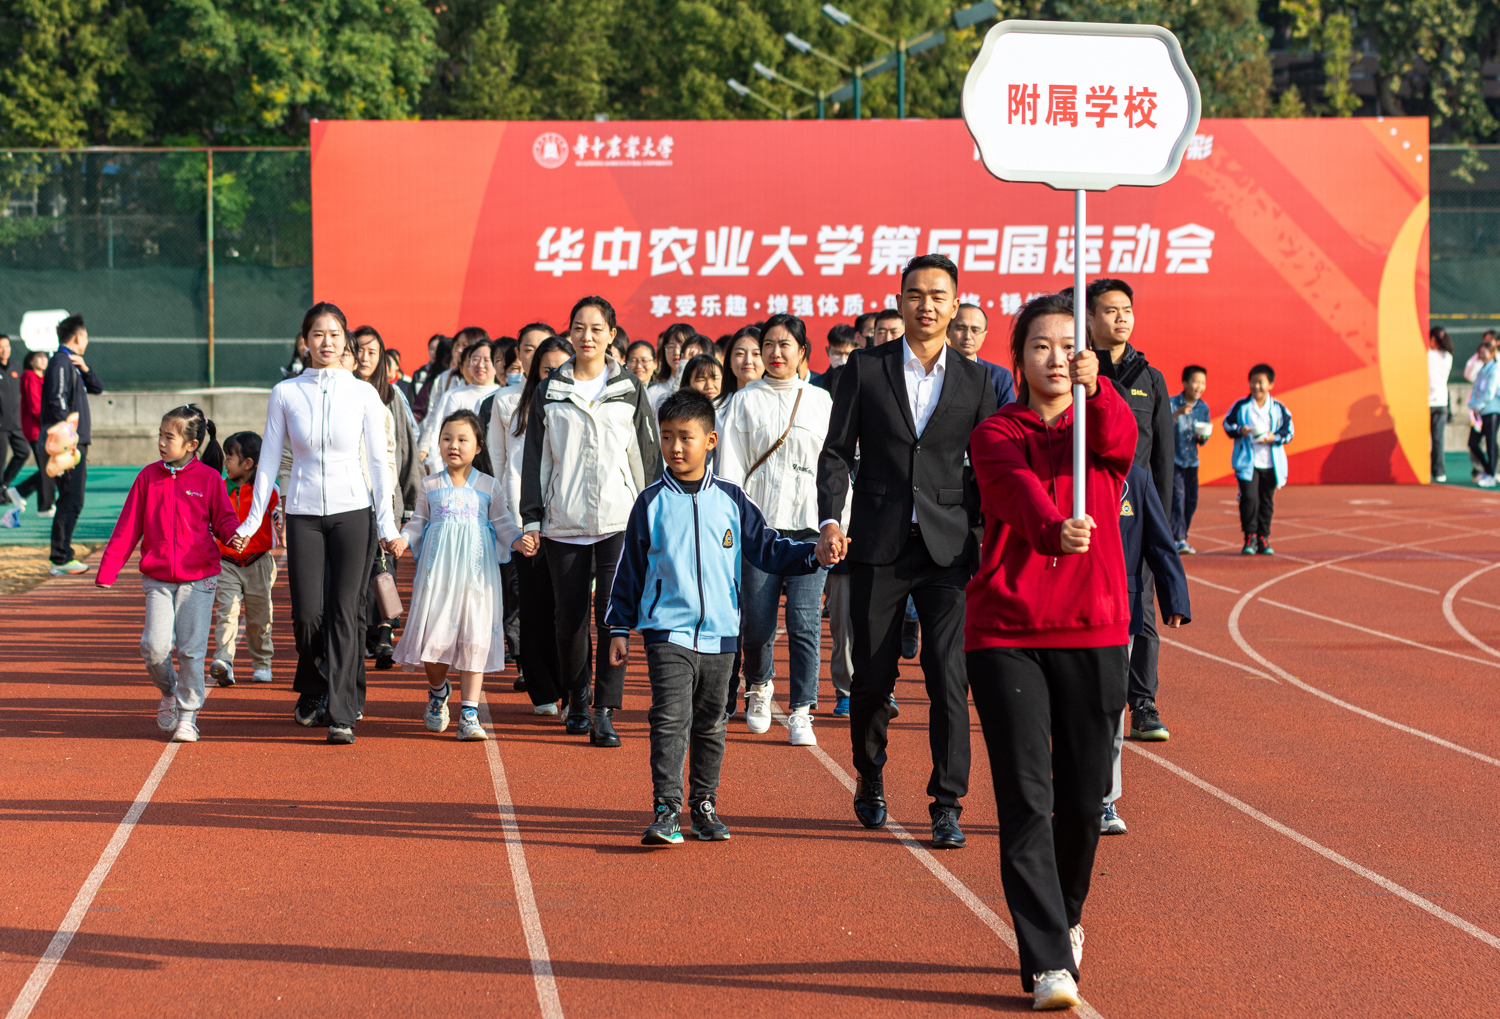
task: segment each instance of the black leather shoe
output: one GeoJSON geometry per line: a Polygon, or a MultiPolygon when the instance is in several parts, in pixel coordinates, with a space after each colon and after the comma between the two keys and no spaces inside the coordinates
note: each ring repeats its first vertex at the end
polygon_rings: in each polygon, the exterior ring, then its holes
{"type": "Polygon", "coordinates": [[[614,730],[611,723],[611,715],[612,709],[598,708],[593,713],[590,741],[593,746],[600,747],[617,747],[621,746],[621,740],[614,730]]]}
{"type": "Polygon", "coordinates": [[[589,715],[589,706],[587,694],[582,692],[570,692],[568,700],[567,717],[565,723],[565,732],[570,735],[586,735],[590,734],[592,727],[589,715]]]}
{"type": "Polygon", "coordinates": [[[513,690],[517,692],[527,692],[527,687],[524,675],[519,674],[513,683],[513,690]]]}
{"type": "Polygon", "coordinates": [[[885,825],[887,818],[887,807],[883,792],[883,782],[879,781],[872,783],[860,778],[857,784],[853,803],[856,818],[866,829],[879,829],[885,825]]]}
{"type": "Polygon", "coordinates": [[[938,810],[932,821],[932,849],[960,849],[966,847],[966,837],[959,827],[957,812],[947,808],[938,810]]]}

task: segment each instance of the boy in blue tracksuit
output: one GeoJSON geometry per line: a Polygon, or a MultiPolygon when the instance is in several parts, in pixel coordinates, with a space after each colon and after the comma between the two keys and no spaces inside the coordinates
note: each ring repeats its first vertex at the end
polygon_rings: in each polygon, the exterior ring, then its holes
{"type": "Polygon", "coordinates": [[[708,455],[717,444],[714,403],[699,391],[685,387],[664,400],[658,412],[661,449],[668,471],[639,495],[631,511],[606,616],[611,632],[610,663],[620,667],[627,661],[630,630],[637,629],[644,641],[653,699],[649,715],[655,817],[641,839],[646,846],[682,843],[679,820],[684,757],[688,757],[692,831],[702,840],[728,840],[731,832],[716,815],[716,798],[724,749],[725,703],[741,626],[739,595],[741,557],[768,574],[806,575],[820,568],[816,543],[781,539],[740,487],[715,476],[705,468],[708,455]]]}
{"type": "MultiPolygon", "coordinates": [[[[1169,519],[1148,471],[1137,464],[1130,469],[1121,503],[1120,526],[1131,608],[1129,632],[1131,641],[1144,630],[1145,584],[1142,567],[1147,567],[1155,584],[1156,601],[1166,626],[1174,629],[1192,620],[1186,575],[1169,526],[1169,519]]],[[[1112,790],[1105,798],[1101,829],[1103,835],[1125,834],[1128,829],[1115,808],[1123,788],[1120,761],[1125,731],[1122,711],[1114,741],[1112,790]]]]}
{"type": "Polygon", "coordinates": [[[1239,512],[1245,541],[1242,555],[1275,554],[1268,541],[1276,491],[1287,482],[1287,459],[1283,447],[1292,440],[1294,433],[1291,413],[1283,404],[1270,396],[1276,373],[1269,364],[1256,364],[1249,372],[1250,394],[1234,403],[1224,418],[1224,434],[1234,439],[1231,464],[1239,485],[1239,512]]]}

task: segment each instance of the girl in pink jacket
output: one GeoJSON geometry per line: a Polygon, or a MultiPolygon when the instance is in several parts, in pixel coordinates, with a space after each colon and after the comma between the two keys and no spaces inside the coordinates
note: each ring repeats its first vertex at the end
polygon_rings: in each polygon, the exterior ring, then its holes
{"type": "Polygon", "coordinates": [[[146,599],[145,623],[140,646],[148,674],[161,692],[157,715],[157,726],[177,743],[198,740],[197,716],[205,697],[204,666],[220,567],[220,552],[215,537],[228,543],[239,524],[222,477],[222,452],[215,438],[214,426],[197,406],[189,405],[170,410],[162,419],[157,440],[161,461],[142,470],[133,484],[100,563],[96,585],[110,588],[139,541],[143,544],[139,567],[146,599]],[[174,642],[177,650],[177,668],[171,659],[174,642]],[[197,453],[206,440],[201,459],[197,453]]]}

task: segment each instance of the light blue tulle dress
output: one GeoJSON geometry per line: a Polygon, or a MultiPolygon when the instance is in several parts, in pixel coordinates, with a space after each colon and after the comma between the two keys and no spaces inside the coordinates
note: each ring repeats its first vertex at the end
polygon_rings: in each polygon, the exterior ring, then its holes
{"type": "Polygon", "coordinates": [[[454,671],[495,672],[504,668],[502,588],[498,565],[510,559],[510,545],[519,534],[501,488],[492,476],[473,470],[465,484],[456,487],[444,470],[423,480],[414,514],[402,532],[418,561],[412,599],[394,659],[413,672],[427,662],[448,664],[454,671]]]}

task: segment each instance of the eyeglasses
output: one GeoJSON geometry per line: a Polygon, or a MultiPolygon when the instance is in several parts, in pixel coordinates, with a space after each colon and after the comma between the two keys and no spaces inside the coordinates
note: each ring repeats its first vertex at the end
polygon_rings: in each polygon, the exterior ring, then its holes
{"type": "Polygon", "coordinates": [[[638,357],[627,360],[627,367],[632,368],[644,368],[649,367],[655,364],[655,358],[645,358],[638,357]]]}

